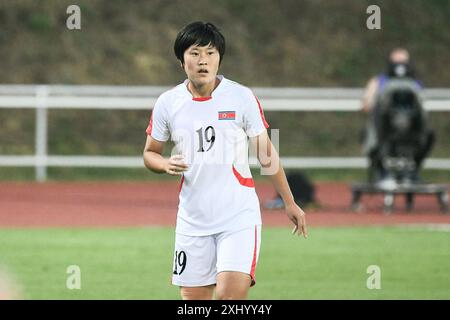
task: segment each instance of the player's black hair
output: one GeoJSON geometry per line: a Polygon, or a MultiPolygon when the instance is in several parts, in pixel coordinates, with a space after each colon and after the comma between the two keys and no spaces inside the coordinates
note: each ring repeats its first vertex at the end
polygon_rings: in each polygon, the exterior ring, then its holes
{"type": "Polygon", "coordinates": [[[214,47],[219,51],[220,58],[219,63],[222,61],[223,56],[225,52],[225,39],[216,26],[208,22],[204,23],[204,22],[197,21],[189,24],[184,27],[178,34],[174,44],[174,51],[177,58],[184,65],[184,53],[190,46],[194,45],[205,46],[210,44],[214,47]]]}

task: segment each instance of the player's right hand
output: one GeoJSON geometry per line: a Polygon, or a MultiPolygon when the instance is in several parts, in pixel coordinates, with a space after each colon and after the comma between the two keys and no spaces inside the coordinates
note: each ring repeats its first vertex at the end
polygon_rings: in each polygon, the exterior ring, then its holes
{"type": "Polygon", "coordinates": [[[285,209],[287,214],[289,218],[294,224],[294,228],[292,232],[292,234],[293,234],[297,233],[299,236],[302,235],[306,238],[308,237],[308,233],[307,231],[305,213],[297,204],[293,203],[292,205],[286,205],[285,209]]]}
{"type": "Polygon", "coordinates": [[[168,161],[166,169],[166,173],[170,174],[171,175],[182,175],[187,169],[188,171],[188,165],[183,162],[184,156],[182,155],[172,155],[168,160],[168,161]]]}

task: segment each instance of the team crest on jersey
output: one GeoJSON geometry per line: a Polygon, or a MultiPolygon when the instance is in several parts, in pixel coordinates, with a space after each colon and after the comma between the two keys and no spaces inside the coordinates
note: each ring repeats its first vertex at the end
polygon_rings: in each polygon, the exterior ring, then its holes
{"type": "Polygon", "coordinates": [[[233,111],[219,111],[218,114],[218,120],[235,120],[236,115],[235,113],[237,112],[233,111]]]}

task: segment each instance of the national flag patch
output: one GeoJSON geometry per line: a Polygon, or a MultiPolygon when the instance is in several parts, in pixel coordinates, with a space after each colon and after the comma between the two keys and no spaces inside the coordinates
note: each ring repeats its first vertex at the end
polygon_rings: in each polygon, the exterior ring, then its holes
{"type": "Polygon", "coordinates": [[[219,111],[218,114],[218,120],[235,120],[236,114],[236,112],[234,111],[219,111]]]}

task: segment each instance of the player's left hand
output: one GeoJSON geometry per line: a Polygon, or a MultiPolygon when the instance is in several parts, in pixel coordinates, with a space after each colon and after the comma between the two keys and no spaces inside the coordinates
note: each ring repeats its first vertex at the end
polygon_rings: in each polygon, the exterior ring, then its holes
{"type": "Polygon", "coordinates": [[[294,204],[288,205],[285,207],[286,213],[291,221],[295,224],[294,228],[292,232],[293,235],[297,232],[299,236],[303,234],[304,238],[307,238],[308,236],[306,224],[306,220],[305,213],[297,204],[293,203],[294,204]]]}

